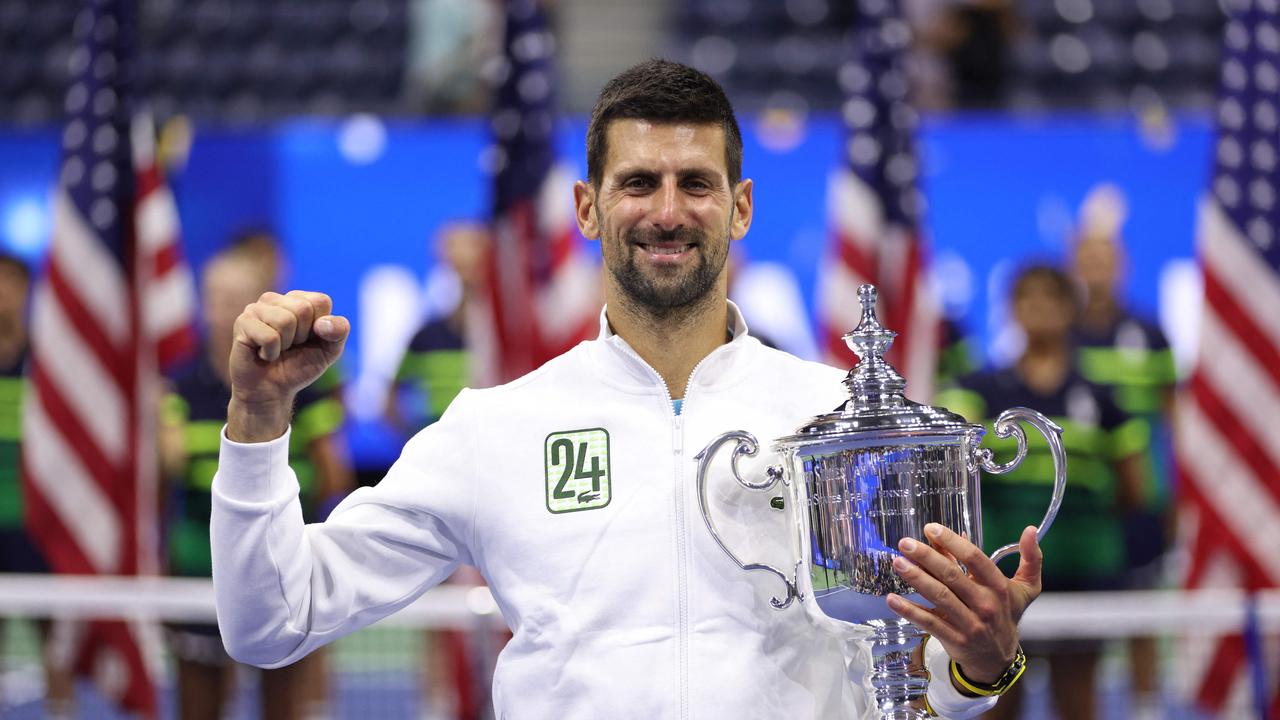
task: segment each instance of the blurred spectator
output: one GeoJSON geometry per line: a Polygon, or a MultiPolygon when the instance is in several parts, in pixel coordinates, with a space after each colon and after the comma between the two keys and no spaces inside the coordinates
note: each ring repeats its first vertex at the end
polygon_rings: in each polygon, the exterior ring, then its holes
{"type": "MultiPolygon", "coordinates": [[[[1124,547],[1120,513],[1134,508],[1142,485],[1141,460],[1148,438],[1145,422],[1127,416],[1110,401],[1109,393],[1078,375],[1070,340],[1076,314],[1075,295],[1068,277],[1048,266],[1033,266],[1020,273],[1013,284],[1011,303],[1014,317],[1026,337],[1025,349],[1012,368],[982,372],[961,378],[956,386],[940,393],[937,402],[989,427],[998,411],[1024,405],[1044,413],[1064,428],[1063,440],[1068,456],[1069,479],[1062,507],[1052,528],[1044,539],[1044,591],[1052,592],[1113,590],[1123,585],[1124,547]]],[[[988,552],[1016,537],[1024,526],[1039,523],[1047,503],[1054,473],[1046,441],[1029,432],[1026,460],[1007,475],[984,475],[982,493],[983,533],[988,552]]],[[[1049,660],[1051,690],[1058,717],[1085,720],[1095,718],[1095,676],[1101,640],[1025,641],[1026,653],[1049,660]]],[[[984,717],[1002,719],[1019,717],[1023,690],[1018,686],[984,717]]],[[[1013,455],[1013,441],[986,441],[1001,459],[1013,455]]]]}
{"type": "MultiPolygon", "coordinates": [[[[391,394],[388,406],[389,421],[405,430],[416,431],[436,421],[471,379],[471,357],[467,350],[466,329],[468,318],[476,309],[477,294],[483,292],[490,244],[489,229],[477,223],[459,222],[444,226],[435,243],[435,254],[455,273],[459,288],[458,304],[449,313],[429,320],[413,337],[396,374],[397,389],[391,394]]],[[[432,720],[481,720],[491,713],[490,691],[492,670],[507,634],[483,629],[474,632],[442,631],[427,633],[423,677],[432,720]]],[[[475,568],[468,566],[460,567],[447,582],[478,587],[484,580],[475,568]]]]}
{"type": "Polygon", "coordinates": [[[229,250],[245,259],[257,277],[256,286],[270,290],[281,287],[285,284],[286,264],[278,242],[270,231],[260,228],[254,228],[241,231],[232,240],[229,250]]]}
{"type": "Polygon", "coordinates": [[[940,103],[928,99],[938,94],[939,83],[935,69],[924,77],[930,81],[926,86],[931,92],[921,94],[927,108],[947,104],[963,107],[991,108],[1001,106],[1005,100],[1009,76],[1009,56],[1018,28],[1018,18],[1011,0],[951,0],[945,3],[933,3],[927,12],[917,9],[914,14],[919,32],[919,55],[926,66],[921,73],[936,65],[937,58],[944,58],[949,80],[951,103],[940,103]]]}
{"type": "Polygon", "coordinates": [[[938,387],[945,387],[977,369],[974,360],[976,353],[972,339],[964,334],[958,321],[945,316],[941,321],[940,346],[938,358],[938,387]]]}
{"type": "Polygon", "coordinates": [[[439,233],[435,248],[436,256],[456,275],[459,291],[456,306],[448,313],[432,318],[414,334],[396,373],[396,390],[389,398],[388,415],[392,424],[406,431],[415,431],[438,420],[453,399],[472,379],[465,334],[467,314],[475,307],[476,294],[483,291],[490,232],[484,225],[460,222],[445,226],[439,233]]]}
{"type": "Polygon", "coordinates": [[[429,114],[478,113],[487,109],[491,92],[483,72],[500,54],[501,12],[495,0],[410,0],[405,81],[405,94],[411,109],[429,114]]]}
{"type": "MultiPolygon", "coordinates": [[[[1158,325],[1126,308],[1120,298],[1124,260],[1121,231],[1127,215],[1126,200],[1118,187],[1104,183],[1090,192],[1082,205],[1071,270],[1083,296],[1083,307],[1075,332],[1079,369],[1084,378],[1109,390],[1113,400],[1124,412],[1148,422],[1153,437],[1145,457],[1149,469],[1139,503],[1125,518],[1124,526],[1130,588],[1145,589],[1155,588],[1161,580],[1162,559],[1172,537],[1174,523],[1169,476],[1169,413],[1175,379],[1174,355],[1158,325]]],[[[1130,643],[1132,683],[1143,717],[1154,717],[1158,707],[1158,665],[1154,638],[1136,638],[1130,643]]]]}
{"type": "MultiPolygon", "coordinates": [[[[27,309],[31,280],[28,268],[18,258],[0,254],[0,573],[48,573],[49,568],[42,554],[24,525],[24,507],[21,476],[21,438],[24,383],[23,376],[28,352],[27,309]]],[[[41,640],[46,702],[45,715],[52,718],[70,718],[73,714],[73,682],[69,670],[69,658],[58,658],[51,633],[54,625],[48,619],[37,623],[37,632],[41,640]]],[[[0,645],[6,629],[5,619],[0,617],[0,645]]]]}
{"type": "MultiPolygon", "coordinates": [[[[202,275],[203,314],[207,336],[203,353],[193,368],[174,381],[172,392],[165,398],[161,426],[161,462],[168,492],[167,558],[169,573],[180,576],[209,578],[211,571],[209,536],[210,488],[217,465],[219,443],[230,395],[228,371],[234,321],[244,308],[269,289],[278,265],[267,251],[275,242],[260,232],[251,243],[238,242],[209,261],[202,275]]],[[[328,373],[297,397],[297,411],[290,438],[292,466],[298,478],[307,521],[321,520],[352,486],[352,474],[337,432],[344,414],[333,392],[336,376],[328,373]]],[[[169,645],[178,665],[179,715],[184,718],[221,718],[234,681],[234,662],[225,654],[216,624],[181,624],[168,627],[169,645]]],[[[261,671],[262,717],[269,720],[324,715],[324,653],[312,655],[288,667],[261,671]]]]}

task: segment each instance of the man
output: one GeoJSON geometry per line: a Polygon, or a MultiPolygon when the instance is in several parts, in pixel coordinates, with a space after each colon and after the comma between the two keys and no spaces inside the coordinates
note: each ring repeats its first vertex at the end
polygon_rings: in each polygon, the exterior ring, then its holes
{"type": "MultiPolygon", "coordinates": [[[[584,343],[508,386],[461,393],[442,419],[414,437],[379,486],[354,492],[323,525],[303,526],[286,457],[292,397],[338,357],[350,327],[321,293],[268,294],[240,315],[231,356],[233,393],[214,496],[214,575],[223,634],[231,654],[254,664],[279,665],[405,606],[464,562],[481,568],[513,633],[495,672],[494,697],[499,718],[839,718],[868,713],[859,666],[857,686],[848,679],[847,657],[867,650],[815,629],[798,606],[779,613],[766,602],[772,587],[741,574],[696,522],[695,452],[726,429],[742,428],[774,438],[842,401],[841,372],[765,348],[747,334],[740,313],[727,301],[725,263],[730,241],[745,237],[752,219],[752,181],[741,178],[741,137],[729,103],[715,81],[690,68],[656,59],[631,68],[605,86],[588,125],[588,180],[573,187],[580,232],[603,245],[606,302],[599,340],[584,343]]],[[[890,605],[929,631],[930,702],[938,713],[961,719],[992,706],[993,699],[964,696],[949,672],[948,652],[961,675],[977,685],[998,683],[1018,656],[1016,621],[1038,591],[1040,556],[1031,527],[1022,534],[1020,576],[1009,582],[974,545],[933,524],[938,550],[904,541],[903,575],[938,607],[931,611],[893,595],[890,605]]]]}
{"type": "MultiPolygon", "coordinates": [[[[1171,347],[1157,324],[1126,307],[1122,298],[1125,258],[1122,230],[1127,217],[1127,203],[1120,188],[1105,182],[1090,191],[1081,205],[1079,229],[1073,250],[1072,273],[1084,301],[1074,335],[1080,372],[1086,379],[1108,389],[1115,404],[1126,413],[1145,422],[1152,436],[1144,454],[1145,482],[1140,499],[1125,517],[1124,530],[1127,559],[1126,587],[1149,590],[1159,586],[1174,527],[1171,474],[1170,422],[1176,373],[1171,347]]],[[[1155,637],[1140,637],[1129,640],[1132,720],[1146,720],[1160,717],[1159,659],[1155,637]]]]}
{"type": "MultiPolygon", "coordinates": [[[[238,243],[208,261],[201,276],[204,321],[209,334],[203,353],[192,368],[176,379],[164,403],[161,426],[161,464],[168,483],[167,563],[170,574],[189,577],[208,577],[211,571],[209,525],[211,484],[217,465],[217,452],[225,408],[231,395],[229,359],[233,325],[240,310],[272,285],[261,254],[238,243]]],[[[298,395],[290,462],[301,483],[306,515],[322,518],[324,509],[351,489],[352,475],[336,434],[342,419],[342,408],[330,390],[332,371],[298,395]]],[[[167,627],[169,646],[176,659],[179,709],[182,718],[220,718],[233,685],[235,667],[223,648],[216,625],[190,623],[167,627]]],[[[304,718],[324,703],[324,696],[316,696],[316,679],[322,675],[324,657],[318,653],[287,667],[262,673],[262,717],[270,719],[304,718]]]]}
{"type": "MultiPolygon", "coordinates": [[[[442,227],[435,245],[436,255],[456,277],[459,291],[456,306],[447,313],[430,319],[412,337],[396,373],[396,385],[388,395],[387,416],[395,426],[416,431],[438,420],[472,377],[471,359],[465,339],[467,321],[475,316],[476,299],[483,291],[490,236],[485,226],[469,222],[451,222],[442,227]]],[[[484,717],[488,709],[493,661],[506,641],[506,634],[481,626],[472,631],[444,630],[426,633],[423,673],[430,717],[475,720],[484,717]]],[[[445,582],[473,586],[483,585],[483,579],[474,567],[462,566],[445,582]]]]}
{"type": "MultiPolygon", "coordinates": [[[[27,267],[18,257],[0,253],[0,573],[48,573],[50,568],[25,524],[21,463],[21,437],[24,376],[29,344],[27,314],[31,278],[27,267]]],[[[69,667],[70,659],[54,649],[65,643],[71,625],[67,621],[53,622],[42,620],[37,623],[45,684],[45,716],[56,719],[74,717],[74,683],[69,667]]],[[[6,638],[8,619],[0,617],[0,647],[6,638]]],[[[6,700],[0,687],[0,706],[6,700]]]]}
{"type": "Polygon", "coordinates": [[[487,229],[477,223],[456,222],[447,224],[440,232],[436,247],[438,257],[456,277],[459,291],[456,305],[449,312],[430,319],[415,332],[396,371],[395,386],[388,397],[387,416],[398,428],[416,431],[438,420],[458,393],[467,387],[472,375],[470,358],[465,337],[468,318],[473,315],[477,295],[484,292],[483,287],[489,241],[487,229]],[[402,390],[413,399],[401,404],[402,390]]]}
{"type": "MultiPolygon", "coordinates": [[[[1026,337],[1025,349],[1014,365],[1006,369],[980,372],[960,378],[957,387],[941,391],[937,401],[975,421],[989,426],[1001,410],[1025,405],[1043,412],[1064,428],[1063,439],[1068,458],[1069,488],[1045,545],[1048,551],[1043,573],[1043,587],[1055,592],[1118,590],[1125,557],[1120,510],[1133,506],[1142,481],[1140,460],[1146,437],[1145,422],[1127,417],[1112,402],[1105,391],[1079,375],[1075,367],[1071,337],[1076,310],[1072,284],[1062,272],[1047,266],[1030,266],[1017,276],[1011,294],[1012,314],[1026,337]]],[[[982,491],[984,535],[993,550],[1026,523],[1040,517],[1054,479],[1048,444],[1036,436],[1028,437],[1026,460],[1008,474],[984,476],[982,491]]],[[[1096,717],[1096,673],[1101,641],[1090,639],[1027,643],[1027,655],[1046,657],[1050,668],[1050,685],[1058,717],[1085,720],[1096,717]]],[[[993,719],[1018,718],[1021,695],[1017,688],[986,717],[993,719]]],[[[1013,438],[986,443],[1001,457],[1014,453],[1013,438]]]]}

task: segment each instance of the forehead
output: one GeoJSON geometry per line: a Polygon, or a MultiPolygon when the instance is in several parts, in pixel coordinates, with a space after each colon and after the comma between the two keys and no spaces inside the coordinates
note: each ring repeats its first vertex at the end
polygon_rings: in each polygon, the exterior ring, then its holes
{"type": "Polygon", "coordinates": [[[634,119],[620,119],[610,123],[607,129],[607,153],[604,166],[605,175],[624,169],[677,170],[690,167],[710,168],[727,175],[724,130],[720,124],[663,123],[634,119]]]}
{"type": "Polygon", "coordinates": [[[1059,284],[1049,278],[1041,276],[1033,276],[1024,279],[1016,285],[1014,291],[1015,299],[1031,297],[1048,297],[1054,299],[1068,300],[1059,284]]]}
{"type": "Polygon", "coordinates": [[[202,281],[207,292],[230,294],[257,294],[260,273],[254,264],[242,258],[232,258],[222,257],[209,262],[204,269],[202,281]]]}

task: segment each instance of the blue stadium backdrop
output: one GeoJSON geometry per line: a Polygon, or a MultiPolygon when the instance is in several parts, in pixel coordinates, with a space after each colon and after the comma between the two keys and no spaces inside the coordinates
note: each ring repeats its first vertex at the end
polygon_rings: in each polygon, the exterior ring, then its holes
{"type": "MultiPolygon", "coordinates": [[[[376,377],[391,364],[408,327],[437,300],[420,300],[434,261],[430,242],[436,228],[451,218],[484,218],[490,187],[483,170],[487,133],[479,120],[397,123],[359,117],[343,121],[302,120],[257,130],[198,130],[186,170],[172,181],[181,211],[182,235],[196,270],[235,231],[249,225],[268,225],[280,234],[290,255],[289,285],[329,291],[338,309],[354,318],[354,331],[343,370],[354,383],[358,417],[375,412],[376,377]]],[[[1172,308],[1170,293],[1196,298],[1189,288],[1172,292],[1194,255],[1195,208],[1209,169],[1211,136],[1207,117],[1180,117],[1149,126],[1130,116],[1062,115],[1035,117],[967,115],[926,118],[921,138],[927,225],[937,266],[945,269],[947,308],[990,354],[1000,355],[1003,281],[1023,258],[1062,259],[1080,201],[1098,182],[1116,183],[1128,197],[1129,293],[1132,304],[1154,316],[1160,302],[1172,308]]],[[[827,175],[837,162],[841,128],[835,117],[816,117],[801,126],[747,120],[744,174],[755,179],[756,219],[740,249],[748,265],[768,262],[808,313],[801,336],[811,334],[816,268],[827,247],[828,220],[824,209],[827,175]]],[[[48,201],[58,157],[57,132],[0,132],[0,246],[33,260],[41,254],[49,232],[48,201]]],[[[363,464],[379,464],[400,445],[368,425],[353,427],[353,446],[363,464]]],[[[561,152],[583,172],[583,119],[560,128],[561,152]]]]}

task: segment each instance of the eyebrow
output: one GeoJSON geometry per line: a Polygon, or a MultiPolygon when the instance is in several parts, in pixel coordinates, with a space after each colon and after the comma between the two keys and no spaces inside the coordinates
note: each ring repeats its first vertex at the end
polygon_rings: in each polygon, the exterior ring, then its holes
{"type": "MultiPolygon", "coordinates": [[[[676,174],[678,180],[684,180],[693,177],[712,179],[727,182],[727,177],[725,173],[707,166],[694,166],[679,170],[676,174]]],[[[640,176],[654,178],[659,177],[663,173],[641,166],[621,168],[612,174],[612,178],[616,182],[629,177],[640,176]]]]}

